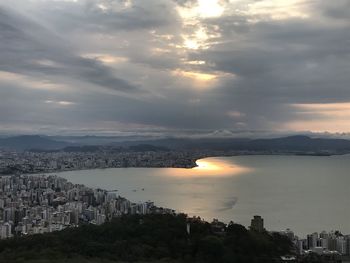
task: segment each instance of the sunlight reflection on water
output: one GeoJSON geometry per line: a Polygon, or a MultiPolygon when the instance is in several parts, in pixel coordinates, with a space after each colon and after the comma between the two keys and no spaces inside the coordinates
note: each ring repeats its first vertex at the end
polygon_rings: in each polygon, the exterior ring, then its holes
{"type": "Polygon", "coordinates": [[[167,170],[167,174],[172,176],[185,177],[193,176],[202,177],[212,177],[210,176],[221,177],[234,176],[238,175],[252,171],[252,168],[245,167],[222,159],[217,158],[207,158],[203,159],[196,160],[197,167],[190,169],[181,168],[175,169],[171,169],[167,170]]]}

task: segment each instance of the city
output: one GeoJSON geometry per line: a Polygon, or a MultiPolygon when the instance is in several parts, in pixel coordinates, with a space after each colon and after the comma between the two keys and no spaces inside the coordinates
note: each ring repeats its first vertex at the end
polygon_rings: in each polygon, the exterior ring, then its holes
{"type": "Polygon", "coordinates": [[[175,151],[170,151],[166,152],[162,151],[132,152],[125,151],[119,152],[108,151],[100,152],[40,152],[42,153],[28,151],[24,152],[10,151],[0,151],[0,174],[27,173],[37,173],[87,169],[102,168],[141,167],[172,167],[191,168],[196,166],[195,160],[209,154],[205,152],[195,153],[191,152],[175,151]]]}
{"type": "Polygon", "coordinates": [[[20,236],[34,234],[51,232],[64,229],[68,227],[76,227],[81,224],[88,223],[99,225],[114,217],[120,216],[124,214],[175,213],[170,209],[156,207],[152,202],[138,203],[133,203],[126,199],[116,195],[116,193],[98,189],[92,189],[88,188],[83,185],[75,185],[62,178],[55,176],[46,176],[38,175],[34,176],[20,175],[0,176],[0,216],[1,220],[0,227],[0,239],[9,238],[15,236],[20,236]]]}
{"type": "MultiPolygon", "coordinates": [[[[84,224],[100,225],[114,218],[124,215],[169,214],[175,214],[174,210],[155,206],[153,202],[149,201],[142,203],[133,203],[111,191],[99,189],[92,189],[79,184],[73,184],[55,175],[13,175],[9,176],[1,176],[0,181],[0,239],[5,239],[29,235],[48,233],[78,226],[84,224]]],[[[281,258],[282,262],[298,262],[297,258],[301,260],[311,255],[317,255],[327,262],[341,262],[342,258],[348,260],[350,255],[350,235],[344,235],[339,231],[315,233],[310,234],[305,238],[300,238],[294,234],[292,230],[288,229],[284,231],[272,231],[287,237],[293,242],[296,256],[288,256],[281,258]]],[[[265,232],[264,221],[260,216],[256,216],[251,220],[250,231],[265,232]]],[[[222,235],[226,230],[226,224],[214,219],[211,225],[213,232],[222,235]]],[[[199,220],[194,217],[187,220],[199,220]]]]}
{"type": "Polygon", "coordinates": [[[349,203],[350,179],[350,0],[325,1],[314,0],[0,0],[0,262],[15,263],[264,263],[350,263],[350,214],[349,203]]]}

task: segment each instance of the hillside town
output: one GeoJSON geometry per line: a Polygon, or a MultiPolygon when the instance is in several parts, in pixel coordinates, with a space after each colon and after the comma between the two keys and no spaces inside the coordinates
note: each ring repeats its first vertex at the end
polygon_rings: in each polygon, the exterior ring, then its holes
{"type": "Polygon", "coordinates": [[[3,239],[18,236],[51,232],[64,229],[68,227],[74,227],[86,223],[99,225],[112,218],[118,216],[125,214],[174,213],[172,209],[158,208],[151,202],[137,203],[133,203],[115,193],[99,189],[94,189],[88,188],[83,185],[73,184],[62,178],[52,175],[48,176],[38,175],[31,176],[25,175],[0,176],[0,238],[3,239]]]}

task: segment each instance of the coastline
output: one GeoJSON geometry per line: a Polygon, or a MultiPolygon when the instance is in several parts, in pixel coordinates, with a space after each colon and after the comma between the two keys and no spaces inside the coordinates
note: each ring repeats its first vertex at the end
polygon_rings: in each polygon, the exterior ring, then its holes
{"type": "MultiPolygon", "coordinates": [[[[209,171],[206,172],[211,174],[210,177],[200,176],[205,178],[204,179],[195,176],[191,176],[191,173],[206,173],[205,169],[208,168],[208,166],[202,165],[199,161],[199,167],[204,169],[200,169],[192,171],[189,171],[192,169],[166,169],[163,171],[167,174],[164,174],[162,169],[150,169],[154,171],[147,171],[148,169],[139,172],[138,169],[122,169],[108,168],[84,169],[85,172],[80,173],[76,170],[53,172],[49,174],[47,173],[38,173],[43,176],[56,175],[64,178],[74,183],[80,184],[82,183],[88,187],[99,189],[103,189],[112,190],[118,189],[118,195],[123,196],[136,203],[140,201],[152,200],[159,205],[165,207],[171,207],[179,211],[184,211],[192,215],[198,215],[206,219],[210,219],[214,217],[210,213],[215,210],[212,210],[209,206],[209,213],[205,215],[199,210],[192,210],[192,206],[189,210],[188,208],[181,206],[177,207],[177,203],[182,203],[186,204],[185,199],[189,198],[196,201],[201,199],[197,199],[200,194],[198,195],[201,191],[197,191],[191,186],[191,182],[199,183],[199,187],[203,183],[208,183],[209,186],[212,183],[219,184],[221,176],[213,176],[214,173],[218,174],[222,172],[219,170],[210,170],[213,168],[209,166],[209,171]],[[177,184],[174,186],[179,188],[181,193],[186,192],[191,195],[181,199],[175,198],[176,201],[174,203],[171,198],[169,203],[167,199],[167,202],[161,203],[164,201],[163,197],[159,198],[155,195],[148,196],[155,189],[151,188],[161,180],[156,179],[157,175],[161,175],[167,178],[173,178],[168,182],[179,182],[179,180],[183,180],[180,185],[177,184]],[[104,173],[109,174],[111,178],[124,178],[125,180],[129,180],[130,184],[126,187],[122,188],[124,181],[119,181],[119,183],[115,184],[107,179],[109,177],[99,176],[104,173]],[[134,184],[134,174],[139,174],[135,176],[140,176],[141,180],[139,185],[134,184]],[[180,173],[186,175],[178,178],[171,176],[166,176],[174,173],[180,173]],[[94,186],[94,181],[92,181],[88,178],[97,178],[95,180],[98,184],[102,184],[98,186],[94,186]],[[184,182],[189,182],[189,187],[183,188],[187,185],[181,184],[184,182]],[[152,174],[152,177],[156,178],[155,181],[152,181],[148,174],[152,174]],[[141,191],[143,187],[147,190],[145,192],[141,191]],[[133,191],[133,189],[138,189],[136,194],[133,191]],[[151,187],[144,182],[150,182],[151,187]],[[67,175],[63,174],[67,171],[67,175]],[[208,180],[212,180],[210,184],[208,180]],[[72,181],[71,180],[72,178],[76,178],[72,181]],[[84,175],[88,175],[87,177],[84,175]],[[111,186],[112,188],[108,188],[111,186]]],[[[272,164],[277,162],[281,164],[282,163],[288,162],[289,156],[295,160],[299,160],[305,163],[309,163],[315,161],[320,164],[327,162],[332,160],[334,158],[315,158],[312,156],[304,158],[306,156],[300,156],[293,154],[278,154],[270,155],[264,154],[260,154],[261,158],[254,158],[259,154],[251,155],[244,155],[208,156],[204,157],[204,159],[208,158],[207,162],[210,163],[211,161],[215,162],[218,161],[218,162],[222,161],[226,164],[226,160],[229,161],[235,162],[235,157],[241,157],[244,159],[238,158],[237,163],[244,166],[247,163],[243,160],[250,161],[250,156],[255,160],[267,161],[271,160],[272,164]],[[262,158],[266,156],[267,159],[262,158]],[[209,159],[213,157],[212,161],[209,159]]],[[[302,235],[309,233],[303,229],[303,225],[301,228],[290,225],[287,223],[282,226],[276,226],[276,222],[271,221],[264,211],[257,210],[253,207],[249,207],[250,211],[252,211],[265,217],[271,222],[273,222],[273,227],[269,227],[272,229],[279,230],[283,229],[284,225],[288,225],[288,226],[295,230],[298,229],[299,233],[302,233],[302,235]]],[[[245,197],[240,194],[242,193],[237,193],[236,190],[242,188],[238,187],[235,191],[233,188],[225,195],[223,195],[223,199],[220,195],[220,200],[226,201],[226,197],[236,196],[240,196],[239,205],[241,205],[245,197]]],[[[221,215],[218,218],[224,222],[228,222],[232,219],[229,214],[229,209],[226,216],[225,213],[221,215]]],[[[238,217],[238,213],[235,220],[244,225],[248,225],[249,222],[244,221],[244,219],[238,217]]],[[[347,162],[349,156],[344,157],[334,157],[336,163],[339,158],[341,162],[347,162]]],[[[232,176],[232,180],[237,180],[233,178],[241,178],[244,180],[249,180],[250,175],[246,176],[242,176],[236,177],[232,176]]],[[[228,202],[219,202],[213,209],[221,208],[220,205],[224,205],[228,202]]],[[[228,182],[226,178],[222,180],[226,182],[222,185],[227,185],[228,182]]],[[[258,181],[251,181],[257,184],[259,182],[264,182],[260,180],[258,181]]],[[[283,178],[280,174],[276,174],[276,177],[283,178]]],[[[319,227],[315,230],[321,230],[323,227],[319,227]]],[[[214,215],[219,214],[216,209],[214,215]]],[[[289,218],[281,218],[281,221],[285,220],[289,218]]],[[[166,196],[170,193],[165,190],[166,196]]],[[[328,226],[327,229],[331,229],[332,226],[328,226]]],[[[170,188],[175,187],[170,184],[170,188]]],[[[142,167],[134,167],[138,168],[142,169],[142,167]]],[[[299,177],[303,179],[303,176],[299,177]]],[[[321,186],[323,180],[321,180],[321,186]]],[[[266,196],[264,194],[262,197],[266,196]]],[[[256,177],[257,179],[260,177],[256,177]]],[[[205,163],[206,161],[202,162],[205,163]]]]}
{"type": "Polygon", "coordinates": [[[350,154],[350,153],[346,152],[248,152],[217,152],[209,154],[200,154],[196,153],[192,154],[197,156],[195,157],[186,159],[188,164],[184,165],[179,164],[177,165],[161,165],[163,166],[156,165],[152,165],[144,166],[146,165],[116,166],[107,166],[83,168],[76,167],[78,168],[48,170],[34,171],[25,171],[14,173],[4,174],[6,173],[0,173],[0,176],[4,176],[14,174],[24,174],[28,175],[47,174],[67,172],[74,171],[79,171],[100,169],[102,170],[115,168],[119,169],[126,168],[171,168],[192,169],[198,167],[197,161],[207,158],[224,157],[247,156],[299,156],[324,157],[328,157],[344,155],[350,154]]]}

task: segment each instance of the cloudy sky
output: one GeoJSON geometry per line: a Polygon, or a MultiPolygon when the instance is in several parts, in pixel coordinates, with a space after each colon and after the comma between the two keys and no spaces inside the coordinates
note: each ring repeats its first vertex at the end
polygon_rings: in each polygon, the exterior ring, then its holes
{"type": "Polygon", "coordinates": [[[350,0],[327,1],[319,0],[15,0],[0,0],[0,132],[34,133],[49,134],[66,133],[83,134],[154,133],[211,132],[219,130],[223,133],[247,131],[261,131],[282,132],[287,131],[350,132],[350,0]]]}

